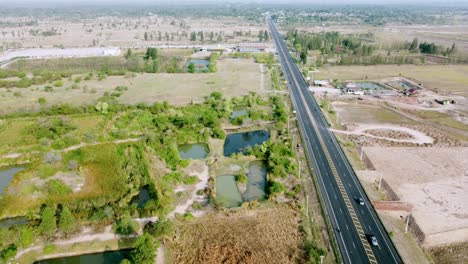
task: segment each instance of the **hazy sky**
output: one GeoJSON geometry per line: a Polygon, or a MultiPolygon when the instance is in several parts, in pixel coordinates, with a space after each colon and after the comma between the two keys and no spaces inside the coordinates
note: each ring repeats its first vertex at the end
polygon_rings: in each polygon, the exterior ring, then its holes
{"type": "Polygon", "coordinates": [[[35,5],[49,5],[90,4],[126,4],[124,3],[133,4],[139,3],[144,4],[173,4],[182,3],[186,4],[193,3],[293,3],[297,4],[301,3],[332,4],[437,4],[439,5],[468,4],[468,0],[325,0],[268,0],[13,0],[0,0],[0,7],[6,5],[35,5]]]}

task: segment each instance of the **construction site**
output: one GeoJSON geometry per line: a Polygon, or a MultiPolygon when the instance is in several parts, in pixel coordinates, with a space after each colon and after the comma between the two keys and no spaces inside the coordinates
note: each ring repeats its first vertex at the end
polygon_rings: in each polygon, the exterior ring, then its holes
{"type": "Polygon", "coordinates": [[[347,79],[343,69],[337,67],[326,72],[311,73],[322,78],[310,81],[310,90],[320,102],[332,130],[340,141],[362,184],[402,257],[407,263],[462,263],[466,261],[465,251],[468,234],[468,208],[464,205],[468,197],[468,150],[467,99],[462,89],[458,90],[457,86],[463,86],[463,77],[458,79],[460,83],[436,83],[414,78],[411,74],[404,76],[379,75],[374,79],[368,78],[363,80],[347,79]],[[337,78],[336,72],[340,72],[341,76],[337,78]]]}

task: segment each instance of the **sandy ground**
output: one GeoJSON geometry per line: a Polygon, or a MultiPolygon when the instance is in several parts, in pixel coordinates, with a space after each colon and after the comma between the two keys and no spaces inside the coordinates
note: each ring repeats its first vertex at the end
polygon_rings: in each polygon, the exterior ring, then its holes
{"type": "Polygon", "coordinates": [[[385,180],[402,201],[411,204],[414,208],[411,214],[425,235],[424,246],[431,247],[468,240],[468,207],[466,203],[468,199],[468,148],[437,148],[365,147],[364,151],[372,162],[377,172],[382,173],[385,180]]]}
{"type": "MultiPolygon", "coordinates": [[[[99,16],[80,20],[70,19],[58,15],[37,19],[37,25],[10,28],[5,34],[0,35],[0,42],[11,48],[51,47],[55,46],[74,47],[105,46],[134,47],[145,47],[159,45],[191,45],[201,43],[199,36],[196,41],[190,41],[190,33],[203,31],[205,34],[204,43],[218,43],[218,34],[221,34],[221,42],[237,43],[243,41],[258,41],[258,31],[266,29],[265,25],[234,17],[224,17],[218,16],[214,18],[186,17],[177,17],[149,15],[132,17],[128,16],[99,16]],[[50,36],[43,36],[41,33],[53,30],[54,34],[50,36]],[[233,33],[240,31],[244,33],[241,37],[233,33]],[[212,31],[215,35],[211,42],[209,35],[212,31]],[[144,35],[146,31],[148,37],[145,41],[144,35]],[[35,35],[30,33],[36,31],[40,33],[35,35]],[[245,35],[250,31],[250,36],[245,35]]],[[[20,20],[29,20],[31,17],[11,17],[3,16],[0,20],[12,22],[20,20]]]]}
{"type": "Polygon", "coordinates": [[[413,129],[401,126],[394,125],[388,124],[360,124],[356,127],[349,131],[345,131],[341,130],[331,129],[333,132],[352,135],[363,135],[369,137],[386,140],[398,142],[402,142],[418,144],[426,144],[424,143],[432,144],[435,140],[424,133],[413,129]],[[369,130],[385,130],[400,131],[406,134],[408,134],[413,138],[403,139],[398,139],[389,137],[379,136],[372,134],[365,132],[369,130]]]}
{"type": "MultiPolygon", "coordinates": [[[[191,206],[195,201],[199,201],[199,202],[203,200],[203,195],[196,195],[197,190],[203,190],[207,187],[208,183],[209,175],[209,169],[207,165],[202,161],[192,161],[190,165],[186,169],[187,175],[193,175],[198,177],[199,181],[191,191],[190,197],[184,203],[177,205],[175,209],[169,215],[170,218],[172,218],[177,214],[183,214],[191,210],[191,206]]],[[[183,186],[180,186],[175,190],[182,191],[189,189],[183,186]]],[[[201,215],[200,212],[194,212],[193,215],[201,215]]]]}

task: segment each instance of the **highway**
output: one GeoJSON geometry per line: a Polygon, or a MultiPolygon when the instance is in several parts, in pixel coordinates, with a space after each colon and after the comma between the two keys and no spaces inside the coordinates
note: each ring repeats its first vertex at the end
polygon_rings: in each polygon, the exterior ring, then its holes
{"type": "Polygon", "coordinates": [[[403,263],[394,246],[359,182],[355,173],[332,132],[331,132],[318,104],[310,93],[308,86],[300,71],[294,62],[282,38],[271,19],[268,17],[268,26],[277,50],[279,59],[285,76],[304,142],[304,147],[317,180],[326,211],[334,232],[343,263],[403,263]],[[378,247],[370,244],[370,235],[376,236],[378,243],[378,247]],[[359,205],[358,198],[364,199],[364,205],[359,205]]]}

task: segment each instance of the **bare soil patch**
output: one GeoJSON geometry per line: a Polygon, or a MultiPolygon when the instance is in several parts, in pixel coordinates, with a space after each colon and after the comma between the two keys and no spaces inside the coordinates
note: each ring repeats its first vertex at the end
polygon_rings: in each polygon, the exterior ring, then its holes
{"type": "Polygon", "coordinates": [[[414,207],[411,214],[422,233],[420,238],[425,246],[429,247],[465,241],[468,236],[468,208],[466,204],[468,197],[468,160],[468,148],[464,147],[454,148],[417,148],[387,147],[383,148],[375,147],[365,147],[364,151],[378,172],[383,173],[383,178],[400,199],[401,202],[407,202],[414,207]]]}

